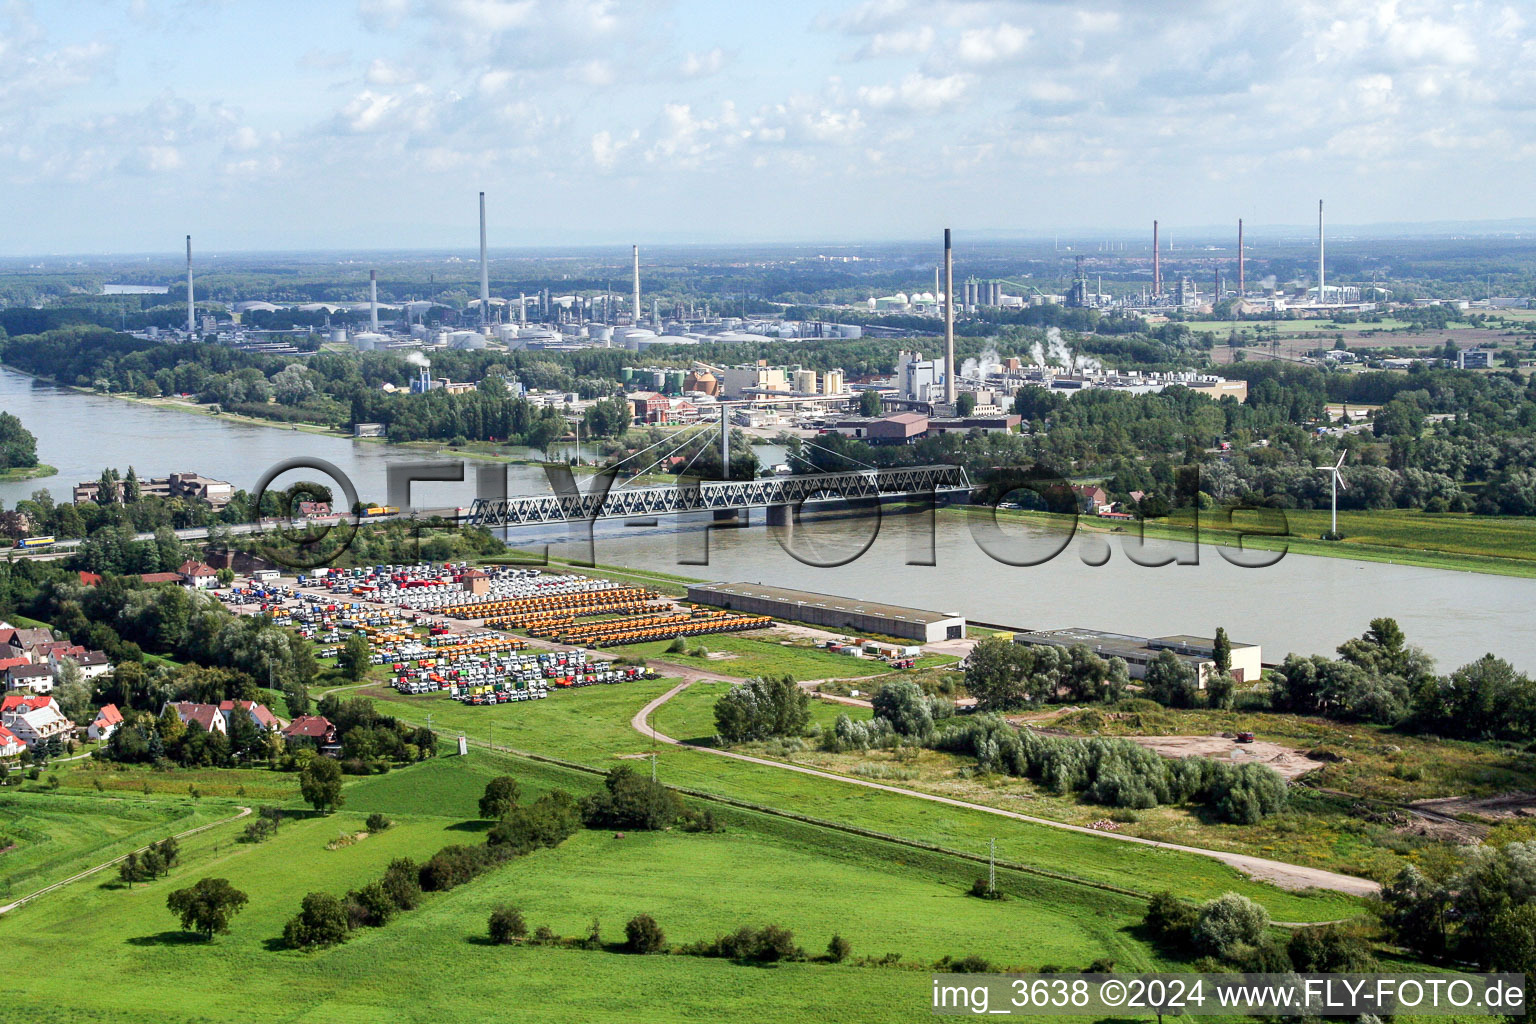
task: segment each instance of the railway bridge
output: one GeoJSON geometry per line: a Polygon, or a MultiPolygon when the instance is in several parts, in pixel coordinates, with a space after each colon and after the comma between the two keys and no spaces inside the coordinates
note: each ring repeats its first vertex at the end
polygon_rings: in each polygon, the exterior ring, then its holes
{"type": "Polygon", "coordinates": [[[463,524],[493,528],[563,522],[589,522],[601,519],[631,518],[694,512],[713,512],[722,519],[755,507],[769,509],[770,521],[782,521],[789,511],[810,503],[839,501],[860,502],[915,499],[948,500],[970,492],[971,486],[964,468],[947,464],[731,481],[702,482],[683,479],[677,485],[634,488],[611,488],[611,477],[598,476],[598,483],[587,494],[579,492],[483,499],[477,498],[462,519],[463,524]]]}

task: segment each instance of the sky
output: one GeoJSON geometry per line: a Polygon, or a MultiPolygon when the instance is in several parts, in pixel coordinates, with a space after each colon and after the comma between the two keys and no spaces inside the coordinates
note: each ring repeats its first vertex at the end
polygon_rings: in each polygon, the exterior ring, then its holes
{"type": "Polygon", "coordinates": [[[45,0],[0,0],[0,254],[173,252],[188,231],[205,251],[475,247],[476,191],[486,190],[493,247],[639,242],[850,242],[927,237],[944,227],[1034,237],[1070,230],[1142,230],[1155,216],[1175,235],[1183,224],[1307,224],[1324,196],[1334,224],[1524,218],[1536,215],[1536,7],[1527,0],[929,0],[777,0],[767,3],[685,0],[45,0]]]}

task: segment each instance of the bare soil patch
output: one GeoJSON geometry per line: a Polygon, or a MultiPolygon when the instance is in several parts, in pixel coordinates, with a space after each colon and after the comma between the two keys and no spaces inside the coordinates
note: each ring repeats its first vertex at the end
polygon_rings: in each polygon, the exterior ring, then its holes
{"type": "Polygon", "coordinates": [[[1165,757],[1176,758],[1195,756],[1224,760],[1234,764],[1257,763],[1270,767],[1287,780],[1291,781],[1308,772],[1324,766],[1325,762],[1310,757],[1300,750],[1265,741],[1238,744],[1233,738],[1217,735],[1204,736],[1130,736],[1124,737],[1165,757]]]}
{"type": "Polygon", "coordinates": [[[1412,808],[1450,816],[1471,815],[1496,821],[1513,818],[1536,817],[1536,792],[1521,791],[1502,794],[1492,797],[1477,799],[1461,797],[1436,798],[1417,801],[1410,804],[1412,808]]]}

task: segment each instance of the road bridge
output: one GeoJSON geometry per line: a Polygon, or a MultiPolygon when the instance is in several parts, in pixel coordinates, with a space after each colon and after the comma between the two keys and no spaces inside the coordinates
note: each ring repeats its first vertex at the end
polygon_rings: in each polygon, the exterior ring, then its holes
{"type": "Polygon", "coordinates": [[[951,497],[970,493],[971,485],[963,467],[932,465],[731,481],[701,482],[682,480],[675,486],[605,489],[601,483],[586,493],[547,494],[476,500],[461,521],[467,525],[495,528],[546,523],[641,517],[692,512],[732,513],[747,509],[796,507],[805,503],[841,499],[848,501],[885,501],[903,498],[951,497]]]}

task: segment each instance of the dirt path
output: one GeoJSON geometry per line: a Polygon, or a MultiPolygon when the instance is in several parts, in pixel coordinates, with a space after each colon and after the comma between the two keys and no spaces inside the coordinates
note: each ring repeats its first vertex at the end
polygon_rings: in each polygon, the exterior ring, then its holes
{"type": "Polygon", "coordinates": [[[1243,854],[1211,850],[1105,832],[971,802],[740,753],[689,744],[657,732],[648,721],[653,712],[688,687],[693,680],[686,680],[649,702],[632,717],[631,724],[636,731],[661,742],[747,762],[914,798],[1092,836],[1100,839],[1133,843],[1208,857],[1226,864],[1253,878],[1293,890],[1320,888],[1356,896],[1369,896],[1379,892],[1380,886],[1372,881],[1316,868],[1289,864],[1243,854]]]}
{"type": "MultiPolygon", "coordinates": [[[[149,848],[146,846],[75,874],[37,890],[13,902],[0,907],[0,916],[33,901],[46,894],[88,877],[125,860],[131,855],[145,852],[149,848]]],[[[178,840],[245,817],[253,813],[250,807],[240,806],[239,812],[235,815],[186,830],[175,834],[171,837],[178,840]]]]}

